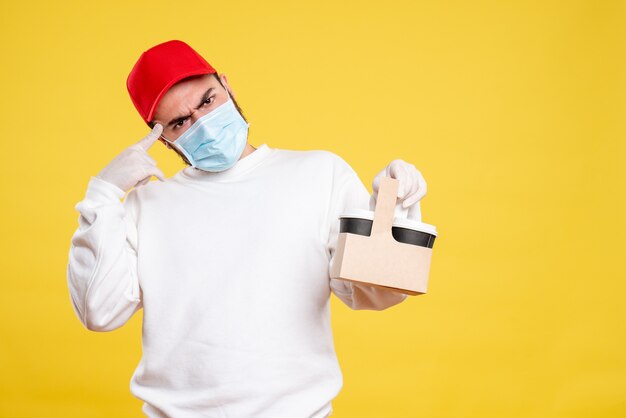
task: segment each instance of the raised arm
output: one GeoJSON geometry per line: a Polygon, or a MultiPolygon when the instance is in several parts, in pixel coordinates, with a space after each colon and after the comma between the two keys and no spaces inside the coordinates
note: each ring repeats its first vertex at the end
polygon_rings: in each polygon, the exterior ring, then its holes
{"type": "Polygon", "coordinates": [[[89,183],[85,198],[74,207],[79,213],[78,222],[79,226],[72,237],[67,268],[67,278],[72,304],[79,319],[87,329],[94,331],[110,331],[120,327],[141,307],[141,294],[137,275],[136,231],[126,203],[120,201],[124,194],[122,190],[96,177],[92,177],[89,183]]]}
{"type": "Polygon", "coordinates": [[[79,213],[77,229],[72,237],[67,268],[67,279],[72,305],[79,319],[87,329],[95,331],[110,331],[120,327],[142,306],[142,296],[137,275],[137,234],[134,210],[137,195],[135,189],[130,191],[124,202],[120,201],[128,190],[147,183],[153,175],[163,180],[163,175],[147,152],[163,130],[158,123],[147,136],[121,153],[95,177],[90,177],[85,198],[74,207],[79,213]]]}

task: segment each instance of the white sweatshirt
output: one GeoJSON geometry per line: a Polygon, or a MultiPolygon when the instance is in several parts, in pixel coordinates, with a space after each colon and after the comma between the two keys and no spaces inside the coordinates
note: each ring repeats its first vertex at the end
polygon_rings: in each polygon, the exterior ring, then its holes
{"type": "Polygon", "coordinates": [[[71,240],[67,277],[73,309],[87,330],[110,331],[123,326],[135,312],[143,307],[142,358],[130,381],[131,394],[144,401],[143,410],[148,417],[256,417],[328,417],[332,411],[331,402],[344,384],[331,333],[329,296],[331,291],[352,309],[381,310],[404,301],[406,295],[382,289],[328,278],[339,229],[338,217],[347,207],[369,209],[370,194],[348,163],[332,152],[320,150],[301,151],[271,148],[264,143],[228,170],[211,174],[188,166],[164,182],[154,181],[125,193],[120,188],[95,177],[90,178],[85,198],[76,205],[79,225],[71,240]]]}

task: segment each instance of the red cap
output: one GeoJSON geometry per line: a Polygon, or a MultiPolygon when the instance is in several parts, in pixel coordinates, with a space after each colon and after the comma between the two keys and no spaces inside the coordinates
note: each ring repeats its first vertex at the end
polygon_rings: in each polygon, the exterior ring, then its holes
{"type": "Polygon", "coordinates": [[[157,45],[143,52],[131,71],[126,82],[128,91],[134,105],[146,123],[151,121],[158,104],[162,97],[172,85],[184,78],[196,75],[217,73],[215,69],[193,49],[187,44],[178,40],[172,40],[157,45]]]}

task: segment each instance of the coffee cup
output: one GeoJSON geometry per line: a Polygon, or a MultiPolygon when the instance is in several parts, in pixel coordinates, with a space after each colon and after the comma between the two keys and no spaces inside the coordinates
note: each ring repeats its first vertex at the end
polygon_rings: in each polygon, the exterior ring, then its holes
{"type": "MultiPolygon", "coordinates": [[[[436,227],[418,220],[409,219],[401,216],[394,216],[392,227],[392,236],[396,241],[408,244],[421,246],[432,249],[437,236],[436,227]]],[[[356,208],[348,210],[340,215],[340,232],[346,232],[366,236],[370,236],[374,217],[374,211],[356,208]]],[[[406,213],[406,209],[403,209],[401,203],[396,206],[395,214],[402,213],[406,213]]],[[[416,205],[420,205],[417,201],[416,205]]]]}

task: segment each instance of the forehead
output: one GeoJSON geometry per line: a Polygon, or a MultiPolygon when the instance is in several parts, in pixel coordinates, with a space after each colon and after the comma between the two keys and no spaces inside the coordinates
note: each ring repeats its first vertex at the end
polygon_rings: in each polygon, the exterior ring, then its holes
{"type": "Polygon", "coordinates": [[[154,119],[162,121],[166,119],[174,113],[187,110],[196,107],[202,95],[206,92],[208,88],[220,86],[218,80],[211,74],[195,76],[184,79],[174,84],[163,96],[159,102],[155,111],[154,119]]]}

